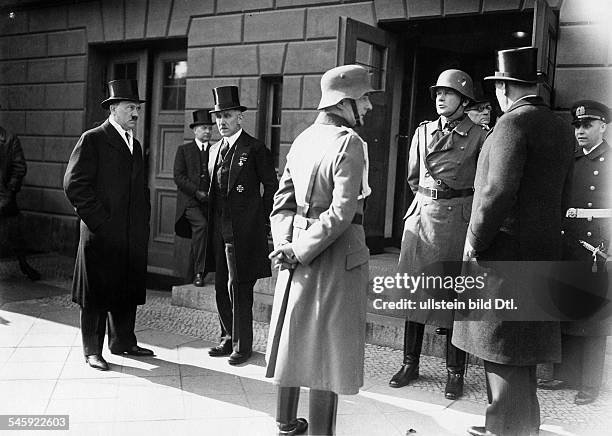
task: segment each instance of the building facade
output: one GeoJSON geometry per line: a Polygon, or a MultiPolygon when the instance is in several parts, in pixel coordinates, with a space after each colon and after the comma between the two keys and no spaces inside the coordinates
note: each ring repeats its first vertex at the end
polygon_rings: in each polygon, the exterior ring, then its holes
{"type": "Polygon", "coordinates": [[[230,84],[239,86],[242,105],[248,106],[244,128],[270,145],[281,171],[289,145],[299,132],[314,120],[320,95],[319,81],[323,71],[340,64],[361,63],[373,71],[373,85],[384,91],[374,100],[375,107],[362,134],[368,140],[371,165],[370,183],[374,191],[365,214],[369,247],[375,252],[386,244],[397,244],[401,237],[402,217],[411,198],[404,179],[410,138],[417,124],[436,115],[427,90],[442,69],[460,67],[471,74],[484,93],[489,92],[480,79],[495,70],[495,49],[536,44],[540,49],[540,68],[544,75],[541,92],[557,111],[564,113],[575,99],[592,98],[611,105],[612,35],[607,24],[612,18],[607,0],[327,0],[88,0],[52,1],[0,0],[0,124],[20,136],[28,164],[28,173],[19,199],[27,226],[27,237],[32,248],[73,253],[78,238],[76,217],[63,192],[62,180],[68,158],[80,134],[107,117],[98,103],[105,98],[106,81],[118,78],[138,78],[141,96],[146,99],[137,134],[145,149],[153,209],[150,242],[150,270],[172,275],[175,241],[173,230],[176,188],[171,173],[176,147],[191,135],[188,128],[192,110],[213,106],[211,88],[230,84]]]}

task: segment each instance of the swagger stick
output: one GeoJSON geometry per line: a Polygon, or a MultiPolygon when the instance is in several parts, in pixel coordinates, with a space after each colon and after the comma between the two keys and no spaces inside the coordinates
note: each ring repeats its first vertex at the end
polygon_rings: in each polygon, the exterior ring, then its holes
{"type": "Polygon", "coordinates": [[[285,288],[283,298],[279,312],[278,318],[271,345],[270,356],[267,367],[265,378],[273,378],[275,370],[282,328],[287,310],[289,293],[291,286],[293,274],[295,270],[290,268],[287,282],[285,288]]]}

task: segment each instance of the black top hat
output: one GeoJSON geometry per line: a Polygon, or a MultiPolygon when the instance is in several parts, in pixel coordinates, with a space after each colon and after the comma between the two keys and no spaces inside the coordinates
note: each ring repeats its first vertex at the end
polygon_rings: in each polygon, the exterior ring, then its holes
{"type": "Polygon", "coordinates": [[[215,124],[213,121],[209,110],[201,109],[193,112],[193,122],[189,126],[192,130],[195,126],[202,125],[210,125],[215,124]]]}
{"type": "Polygon", "coordinates": [[[576,124],[585,119],[597,119],[607,123],[610,121],[610,111],[608,107],[601,103],[591,100],[582,100],[575,103],[572,107],[571,112],[573,117],[572,124],[576,124]]]}
{"type": "Polygon", "coordinates": [[[109,97],[105,100],[101,102],[102,107],[107,108],[112,102],[127,101],[133,101],[141,103],[146,101],[140,99],[138,93],[138,84],[136,80],[122,79],[109,81],[108,83],[109,97]]]}
{"type": "Polygon", "coordinates": [[[512,81],[526,83],[536,83],[538,75],[537,70],[537,47],[522,47],[520,48],[503,50],[497,51],[497,70],[494,76],[487,76],[483,80],[499,80],[512,81]]]}
{"type": "Polygon", "coordinates": [[[234,86],[223,86],[219,87],[213,88],[213,93],[215,104],[214,108],[208,112],[213,113],[233,109],[238,109],[242,111],[246,111],[248,109],[246,107],[241,105],[239,100],[238,93],[238,87],[234,86]]]}

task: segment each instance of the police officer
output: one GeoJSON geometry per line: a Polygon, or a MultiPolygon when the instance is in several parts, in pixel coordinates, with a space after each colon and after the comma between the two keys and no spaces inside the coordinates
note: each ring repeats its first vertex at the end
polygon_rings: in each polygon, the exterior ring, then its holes
{"type": "Polygon", "coordinates": [[[365,115],[372,109],[368,94],[374,91],[367,70],[359,65],[345,65],[326,71],[321,80],[320,113],[314,123],[298,136],[291,147],[278,191],[275,195],[271,221],[275,250],[270,256],[280,268],[295,267],[291,276],[286,270],[280,272],[275,295],[267,351],[268,375],[279,385],[277,419],[280,435],[304,434],[308,425],[305,419],[296,417],[300,386],[310,387],[310,434],[334,435],[338,394],[357,394],[363,383],[363,375],[369,252],[366,246],[363,225],[364,198],[370,193],[367,176],[367,145],[351,127],[363,125],[365,115]]]}
{"type": "MultiPolygon", "coordinates": [[[[417,129],[412,140],[409,156],[408,183],[415,196],[404,218],[405,223],[398,269],[400,274],[418,275],[422,273],[439,276],[454,275],[459,271],[465,237],[470,216],[477,159],[486,133],[482,127],[475,125],[465,113],[466,108],[474,102],[473,83],[468,74],[460,70],[450,69],[441,73],[435,85],[430,88],[439,118],[434,121],[421,123],[417,129]]],[[[396,388],[401,387],[418,378],[420,357],[425,324],[439,325],[438,333],[447,334],[447,381],[444,397],[455,400],[463,394],[463,378],[466,354],[450,343],[453,311],[436,311],[418,310],[410,313],[405,324],[404,345],[404,360],[401,369],[391,378],[389,385],[396,388]]],[[[419,289],[413,295],[417,298],[453,299],[453,291],[419,289]]]]}
{"type": "Polygon", "coordinates": [[[579,389],[574,400],[577,405],[589,404],[598,397],[602,381],[606,343],[606,335],[610,334],[610,323],[589,318],[601,303],[598,298],[607,288],[607,274],[604,267],[605,254],[595,254],[593,247],[603,253],[610,253],[612,213],[612,149],[604,138],[610,118],[609,108],[597,101],[583,100],[575,103],[572,108],[573,124],[578,146],[574,156],[574,176],[569,206],[563,225],[563,259],[571,262],[572,269],[576,266],[584,292],[576,293],[576,289],[565,290],[575,293],[576,300],[572,303],[574,314],[586,319],[562,323],[562,362],[554,367],[554,379],[540,382],[539,388],[552,390],[573,387],[579,389]],[[593,296],[599,301],[590,301],[589,296],[593,296]]]}

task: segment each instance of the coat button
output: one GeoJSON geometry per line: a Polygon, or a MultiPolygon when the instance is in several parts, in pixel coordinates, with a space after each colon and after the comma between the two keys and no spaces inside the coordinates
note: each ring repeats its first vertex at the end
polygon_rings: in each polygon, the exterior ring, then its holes
{"type": "Polygon", "coordinates": [[[593,191],[597,188],[596,187],[592,185],[588,188],[592,191],[593,191]]]}
{"type": "Polygon", "coordinates": [[[593,206],[593,203],[592,202],[588,202],[587,204],[587,208],[588,206],[589,208],[593,206]]]}
{"type": "Polygon", "coordinates": [[[599,160],[601,162],[602,162],[606,159],[604,157],[600,157],[599,160]]]}
{"type": "Polygon", "coordinates": [[[561,230],[561,235],[564,235],[565,234],[564,230],[561,230]]]}
{"type": "Polygon", "coordinates": [[[589,237],[593,236],[592,235],[592,234],[589,230],[589,233],[588,231],[586,235],[589,237]]]}
{"type": "Polygon", "coordinates": [[[425,171],[425,175],[424,173],[425,177],[430,177],[430,173],[427,171],[426,173],[425,171]]]}
{"type": "Polygon", "coordinates": [[[589,216],[588,218],[587,216],[587,221],[590,222],[593,220],[593,217],[589,216]]]}
{"type": "Polygon", "coordinates": [[[457,161],[457,165],[460,165],[461,163],[461,161],[457,161]]]}
{"type": "Polygon", "coordinates": [[[464,150],[465,148],[465,146],[461,146],[460,149],[460,150],[464,150]]]}
{"type": "Polygon", "coordinates": [[[596,176],[599,174],[599,171],[596,170],[592,173],[596,176]]]}
{"type": "Polygon", "coordinates": [[[447,208],[450,212],[452,210],[452,206],[448,206],[447,208]]]}

